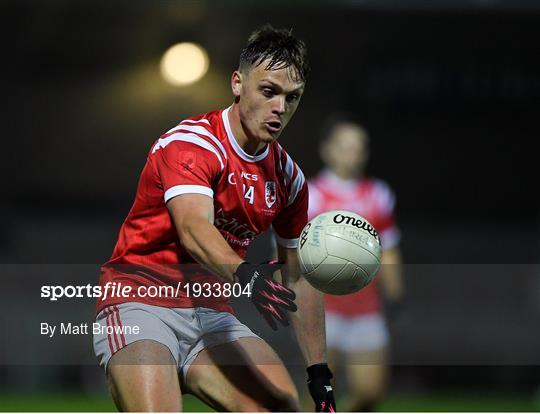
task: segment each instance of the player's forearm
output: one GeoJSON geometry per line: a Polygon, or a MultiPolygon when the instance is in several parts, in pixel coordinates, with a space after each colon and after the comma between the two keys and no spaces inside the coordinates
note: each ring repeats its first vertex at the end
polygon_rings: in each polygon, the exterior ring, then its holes
{"type": "Polygon", "coordinates": [[[229,281],[234,281],[234,273],[239,264],[244,260],[235,252],[231,248],[214,225],[200,219],[194,219],[177,229],[182,244],[189,254],[201,264],[205,266],[223,278],[229,281]]]}
{"type": "Polygon", "coordinates": [[[314,288],[301,276],[298,280],[288,283],[289,287],[294,290],[297,296],[295,301],[298,306],[297,312],[291,314],[291,320],[306,366],[326,362],[326,349],[325,326],[324,305],[323,294],[314,288]]]}
{"type": "Polygon", "coordinates": [[[397,248],[393,248],[384,251],[382,256],[381,283],[382,284],[385,296],[391,301],[398,301],[402,299],[405,293],[404,291],[402,263],[400,250],[397,248]]]}
{"type": "Polygon", "coordinates": [[[280,261],[286,263],[281,270],[284,284],[294,291],[296,295],[295,303],[297,304],[298,310],[290,315],[300,349],[303,355],[306,366],[326,362],[326,348],[324,302],[323,294],[311,286],[300,273],[298,257],[295,249],[289,249],[278,245],[278,257],[280,261]]]}

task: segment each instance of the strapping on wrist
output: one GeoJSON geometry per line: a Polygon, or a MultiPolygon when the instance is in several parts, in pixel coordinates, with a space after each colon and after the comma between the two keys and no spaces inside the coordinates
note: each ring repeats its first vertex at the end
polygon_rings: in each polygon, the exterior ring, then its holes
{"type": "Polygon", "coordinates": [[[234,275],[243,286],[249,283],[251,279],[252,275],[250,271],[252,267],[252,265],[245,261],[239,265],[234,273],[234,275]]]}
{"type": "Polygon", "coordinates": [[[330,379],[333,378],[333,375],[329,368],[327,363],[318,363],[320,364],[315,364],[308,367],[307,368],[306,370],[309,378],[322,377],[326,377],[330,379]]]}

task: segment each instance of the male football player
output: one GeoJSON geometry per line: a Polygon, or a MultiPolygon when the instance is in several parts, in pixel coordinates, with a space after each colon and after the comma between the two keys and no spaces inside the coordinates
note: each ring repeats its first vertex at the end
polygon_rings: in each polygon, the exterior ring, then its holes
{"type": "Polygon", "coordinates": [[[309,70],[305,44],[287,31],[265,26],[252,34],[241,54],[239,68],[232,74],[231,83],[234,101],[230,107],[186,119],[160,137],[152,146],[140,178],[134,204],[122,226],[112,257],[102,268],[100,284],[128,288],[128,295],[114,295],[98,302],[97,324],[114,328],[130,325],[139,325],[139,335],[124,334],[120,328],[106,335],[94,335],[94,348],[101,365],[105,368],[113,397],[118,409],[132,411],[179,411],[182,407],[182,393],[192,393],[216,410],[239,411],[293,411],[299,409],[297,391],[283,363],[269,345],[236,319],[227,298],[240,287],[268,323],[276,330],[278,322],[287,326],[289,315],[307,366],[308,386],[318,411],[333,411],[335,407],[330,381],[332,375],[326,363],[323,297],[300,276],[295,249],[299,235],[307,220],[308,192],[303,173],[277,141],[298,107],[309,70]],[[277,237],[284,285],[274,281],[273,274],[281,265],[245,263],[244,257],[250,242],[272,224],[277,237]],[[150,292],[162,287],[165,294],[149,296],[150,292]]]}
{"type": "Polygon", "coordinates": [[[379,275],[373,282],[358,293],[342,296],[325,295],[327,342],[331,367],[339,360],[344,360],[349,385],[348,402],[345,411],[372,411],[383,396],[387,382],[388,374],[387,362],[388,332],[382,312],[379,294],[379,284],[383,287],[384,292],[390,303],[400,303],[404,293],[401,274],[401,256],[399,248],[399,232],[394,221],[394,194],[385,182],[365,175],[365,169],[368,158],[368,136],[364,128],[346,118],[336,118],[328,122],[320,148],[320,155],[326,167],[319,175],[309,182],[309,216],[313,217],[325,211],[340,209],[353,211],[365,217],[377,230],[380,236],[383,250],[382,267],[379,275]]]}

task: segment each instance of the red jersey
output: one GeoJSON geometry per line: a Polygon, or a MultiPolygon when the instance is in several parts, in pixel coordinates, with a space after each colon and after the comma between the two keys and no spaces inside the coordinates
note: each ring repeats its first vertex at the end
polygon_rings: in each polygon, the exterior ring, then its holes
{"type": "Polygon", "coordinates": [[[124,286],[131,286],[133,292],[140,286],[181,286],[173,297],[143,297],[136,294],[130,298],[114,297],[98,302],[98,312],[106,306],[131,301],[166,307],[203,307],[232,312],[228,298],[216,295],[207,298],[190,296],[184,288],[185,283],[226,283],[223,279],[198,266],[193,266],[196,262],[182,246],[166,205],[167,201],[182,194],[204,194],[214,199],[214,225],[235,252],[243,258],[253,239],[272,225],[278,241],[283,247],[296,248],[301,231],[307,222],[308,190],[302,171],[278,143],[274,142],[255,155],[245,154],[232,134],[228,116],[230,107],[185,120],[160,137],[152,147],[140,177],[134,203],[122,227],[111,258],[102,268],[99,284],[103,287],[108,282],[119,282],[124,286]]]}
{"type": "MultiPolygon", "coordinates": [[[[366,218],[377,230],[380,236],[382,249],[389,249],[397,245],[399,241],[399,231],[396,226],[394,218],[394,211],[395,197],[387,184],[380,180],[369,178],[358,180],[345,180],[341,179],[329,171],[324,171],[315,178],[309,182],[309,217],[311,218],[326,211],[340,209],[352,211],[366,218]]],[[[357,293],[342,296],[330,295],[325,296],[327,310],[347,315],[370,314],[380,312],[381,305],[378,290],[378,279],[376,278],[372,283],[357,293]]]]}

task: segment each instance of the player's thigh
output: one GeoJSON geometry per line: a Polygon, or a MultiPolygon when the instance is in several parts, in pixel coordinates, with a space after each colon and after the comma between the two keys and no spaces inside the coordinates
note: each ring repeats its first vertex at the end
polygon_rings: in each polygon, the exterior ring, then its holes
{"type": "Polygon", "coordinates": [[[344,356],[345,367],[349,384],[351,389],[356,391],[360,398],[377,399],[381,397],[385,392],[388,380],[388,371],[387,360],[388,353],[385,347],[373,350],[361,352],[347,353],[344,356]]]}
{"type": "Polygon", "coordinates": [[[188,390],[214,408],[221,411],[299,411],[298,395],[294,384],[288,372],[279,358],[269,345],[260,338],[244,337],[237,340],[205,349],[198,354],[188,371],[185,381],[188,390]]]}
{"type": "Polygon", "coordinates": [[[169,349],[164,345],[152,340],[141,340],[132,343],[123,348],[110,358],[107,370],[107,376],[113,397],[119,409],[123,411],[181,411],[181,395],[176,362],[172,356],[169,349]]]}
{"type": "Polygon", "coordinates": [[[181,408],[180,389],[177,373],[178,363],[173,355],[178,355],[178,340],[169,326],[174,313],[170,309],[133,302],[110,306],[101,311],[96,318],[96,323],[101,328],[94,332],[94,349],[100,363],[106,370],[113,398],[118,408],[124,411],[176,411],[181,408]]]}

